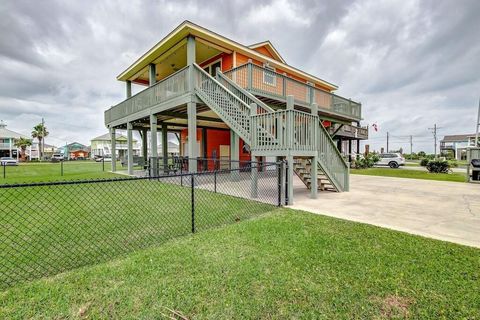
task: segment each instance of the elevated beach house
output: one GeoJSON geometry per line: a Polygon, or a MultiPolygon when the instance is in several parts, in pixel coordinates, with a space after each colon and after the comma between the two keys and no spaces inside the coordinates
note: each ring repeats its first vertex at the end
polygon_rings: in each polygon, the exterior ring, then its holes
{"type": "MultiPolygon", "coordinates": [[[[154,157],[167,157],[168,149],[163,150],[162,155],[157,154],[157,129],[166,140],[167,132],[176,132],[180,137],[180,154],[189,157],[189,171],[197,171],[197,158],[228,158],[233,161],[242,160],[273,160],[281,158],[288,161],[287,179],[292,182],[295,171],[315,197],[318,189],[328,189],[334,191],[346,191],[349,187],[348,155],[352,153],[352,145],[358,149],[359,141],[368,138],[367,130],[361,127],[362,104],[335,94],[337,86],[305,71],[300,70],[288,64],[269,41],[246,46],[190,22],[185,21],[149,50],[116,78],[125,83],[127,99],[105,111],[105,124],[109,128],[114,151],[116,129],[127,130],[128,158],[133,159],[132,130],[143,131],[142,137],[147,141],[147,132],[151,133],[149,142],[150,154],[154,157]],[[132,84],[146,88],[132,96],[132,84]]],[[[293,191],[290,183],[288,199],[292,199],[293,191]]],[[[128,165],[129,174],[133,174],[133,166],[128,165]]]]}

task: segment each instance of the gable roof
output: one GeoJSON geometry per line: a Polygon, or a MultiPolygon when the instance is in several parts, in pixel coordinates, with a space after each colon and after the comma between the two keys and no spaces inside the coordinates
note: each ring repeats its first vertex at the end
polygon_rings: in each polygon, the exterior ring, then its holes
{"type": "Polygon", "coordinates": [[[22,134],[6,129],[6,125],[3,121],[1,122],[0,123],[0,138],[10,138],[17,139],[21,138],[30,139],[30,138],[22,134]]]}
{"type": "Polygon", "coordinates": [[[293,75],[305,78],[311,82],[334,90],[338,89],[338,86],[284,63],[264,55],[255,50],[248,47],[186,20],[178,26],[126,69],[122,73],[117,76],[117,80],[124,81],[128,80],[146,67],[160,56],[176,46],[182,43],[188,35],[194,36],[207,43],[211,43],[226,50],[236,51],[240,53],[268,63],[272,66],[280,68],[293,75]]]}
{"type": "MultiPolygon", "coordinates": [[[[111,139],[110,134],[108,133],[101,135],[90,140],[93,141],[110,141],[111,139]]],[[[115,139],[116,140],[126,140],[127,138],[127,137],[121,134],[116,134],[115,139]]],[[[136,139],[131,140],[134,142],[136,142],[136,139]]]]}
{"type": "Polygon", "coordinates": [[[471,137],[475,137],[475,134],[464,134],[462,135],[447,135],[441,140],[444,142],[449,142],[466,141],[471,137]]]}
{"type": "Polygon", "coordinates": [[[268,40],[261,42],[248,46],[249,48],[254,49],[254,50],[258,48],[263,47],[272,55],[272,57],[278,61],[283,63],[286,64],[286,62],[273,45],[269,40],[268,40]]]}

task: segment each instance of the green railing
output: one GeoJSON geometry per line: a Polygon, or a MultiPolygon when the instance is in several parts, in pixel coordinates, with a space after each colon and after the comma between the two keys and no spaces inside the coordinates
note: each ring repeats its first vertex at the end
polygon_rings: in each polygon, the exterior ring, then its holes
{"type": "Polygon", "coordinates": [[[318,152],[318,161],[321,168],[336,188],[340,191],[349,191],[349,164],[344,159],[341,153],[340,153],[330,135],[321,122],[317,123],[318,132],[316,144],[318,152]]]}
{"type": "Polygon", "coordinates": [[[252,143],[251,147],[253,151],[259,152],[268,151],[315,151],[316,141],[316,124],[318,121],[318,117],[311,114],[295,110],[279,110],[275,112],[253,115],[251,119],[252,137],[252,143]]]}
{"type": "Polygon", "coordinates": [[[185,67],[166,78],[127,99],[105,111],[105,125],[111,122],[144,110],[182,95],[188,91],[188,68],[185,67]]]}
{"type": "Polygon", "coordinates": [[[256,95],[278,100],[285,101],[288,95],[293,95],[295,100],[295,104],[308,107],[315,102],[318,106],[319,110],[330,114],[342,116],[352,119],[361,120],[361,104],[315,87],[287,76],[256,65],[252,63],[248,63],[241,66],[237,67],[225,72],[224,75],[236,83],[241,87],[256,95]]]}

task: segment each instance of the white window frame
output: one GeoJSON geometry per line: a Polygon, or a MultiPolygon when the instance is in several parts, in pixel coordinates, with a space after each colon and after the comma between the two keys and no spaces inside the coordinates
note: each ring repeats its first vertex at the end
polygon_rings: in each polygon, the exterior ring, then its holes
{"type": "Polygon", "coordinates": [[[275,68],[270,66],[267,64],[263,64],[263,68],[268,70],[269,71],[273,72],[273,74],[270,74],[264,70],[263,73],[263,83],[273,87],[276,87],[277,82],[276,79],[276,70],[275,68]],[[270,82],[266,80],[266,76],[270,76],[272,80],[271,82],[270,82]]]}
{"type": "Polygon", "coordinates": [[[222,58],[218,58],[220,59],[215,60],[207,65],[205,65],[201,68],[206,69],[207,67],[209,71],[207,72],[211,75],[212,75],[212,71],[211,69],[212,65],[216,64],[216,63],[220,62],[220,70],[222,70],[222,58]]]}

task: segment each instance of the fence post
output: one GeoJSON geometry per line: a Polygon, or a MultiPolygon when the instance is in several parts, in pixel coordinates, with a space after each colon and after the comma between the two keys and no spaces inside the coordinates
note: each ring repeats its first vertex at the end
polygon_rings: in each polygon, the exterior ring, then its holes
{"type": "Polygon", "coordinates": [[[279,208],[282,204],[282,185],[283,177],[282,179],[283,167],[283,161],[277,158],[276,167],[277,165],[277,183],[278,201],[277,205],[279,208]]]}
{"type": "Polygon", "coordinates": [[[195,207],[194,184],[194,174],[191,174],[191,229],[192,233],[195,233],[195,207]]]}
{"type": "Polygon", "coordinates": [[[180,162],[180,166],[181,182],[181,186],[183,186],[183,158],[179,160],[180,162]]]}
{"type": "Polygon", "coordinates": [[[105,169],[105,160],[103,156],[102,158],[102,170],[104,173],[105,169]]]}
{"type": "Polygon", "coordinates": [[[253,69],[252,60],[250,59],[248,60],[247,69],[247,89],[251,90],[252,88],[252,73],[253,69]]]}
{"type": "Polygon", "coordinates": [[[3,178],[6,178],[6,162],[2,162],[3,170],[3,178]]]}
{"type": "Polygon", "coordinates": [[[64,174],[64,172],[63,163],[65,161],[60,161],[61,163],[61,176],[65,175],[64,174]]]}
{"type": "Polygon", "coordinates": [[[217,171],[218,170],[214,169],[214,192],[217,193],[217,171]]]}

